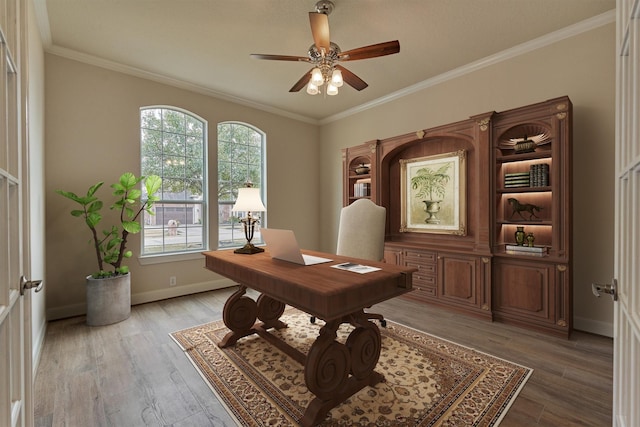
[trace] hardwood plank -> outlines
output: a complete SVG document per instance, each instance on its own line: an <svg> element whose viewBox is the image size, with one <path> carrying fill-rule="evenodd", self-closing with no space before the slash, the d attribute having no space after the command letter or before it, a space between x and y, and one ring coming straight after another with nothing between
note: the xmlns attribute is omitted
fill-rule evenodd
<svg viewBox="0 0 640 427"><path fill-rule="evenodd" d="M44 427L68 425L113 426L173 425L178 426L235 426L220 402L168 334L174 331L220 319L224 303L236 287L134 306L129 319L119 324L101 327L89 327L84 324L85 318L79 317L49 322L42 355L35 382L36 427ZM374 306L369 311L383 314L386 318L484 352L533 368L534 372L502 422L501 427L558 426L611 426L613 352L612 339L577 331L567 340L500 323L496 323L403 299L397 298ZM248 291L249 296L256 297L256 292Z"/></svg>

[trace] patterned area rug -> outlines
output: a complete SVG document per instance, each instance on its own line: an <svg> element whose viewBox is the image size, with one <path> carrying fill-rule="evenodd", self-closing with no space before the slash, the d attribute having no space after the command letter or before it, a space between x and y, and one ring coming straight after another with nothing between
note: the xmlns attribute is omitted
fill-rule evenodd
<svg viewBox="0 0 640 427"><path fill-rule="evenodd" d="M373 387L365 387L339 406L331 410L321 426L497 426L532 373L531 369L488 355L395 323L387 320L387 328L381 328L382 350L376 371L384 375L385 381ZM234 347L221 349L216 345L228 331L221 320L170 334L182 348L218 397L241 426L297 426L308 404L314 397L305 386L303 367L258 336L252 336L240 339ZM323 324L320 320L315 324L310 323L308 315L290 308L281 319L290 327L271 332L306 354ZM351 325L342 325L338 331L338 341L344 341L352 329Z"/></svg>

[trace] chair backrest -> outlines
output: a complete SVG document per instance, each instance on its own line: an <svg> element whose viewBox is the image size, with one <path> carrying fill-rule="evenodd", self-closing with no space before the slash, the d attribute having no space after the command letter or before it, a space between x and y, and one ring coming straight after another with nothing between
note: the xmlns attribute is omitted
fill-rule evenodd
<svg viewBox="0 0 640 427"><path fill-rule="evenodd" d="M386 215L386 208L377 205L368 199L358 199L348 206L342 208L340 216L336 254L353 257L378 261L384 259L384 246Z"/></svg>

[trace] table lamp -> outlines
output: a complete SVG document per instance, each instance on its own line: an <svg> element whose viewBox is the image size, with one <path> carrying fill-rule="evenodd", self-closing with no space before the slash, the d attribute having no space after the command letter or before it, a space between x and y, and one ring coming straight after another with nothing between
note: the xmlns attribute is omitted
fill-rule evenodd
<svg viewBox="0 0 640 427"><path fill-rule="evenodd" d="M265 251L264 249L254 246L251 242L254 236L255 224L259 222L259 217L252 217L252 212L264 212L266 209L260 198L260 188L252 188L249 183L247 187L239 188L237 199L232 209L232 212L246 212L247 216L239 221L244 224L244 230L247 243L241 248L236 249L233 253L246 254L253 254Z"/></svg>

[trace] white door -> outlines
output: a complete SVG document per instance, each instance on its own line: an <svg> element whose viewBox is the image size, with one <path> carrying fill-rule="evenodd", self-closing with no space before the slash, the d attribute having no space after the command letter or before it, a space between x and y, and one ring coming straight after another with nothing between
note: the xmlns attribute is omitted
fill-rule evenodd
<svg viewBox="0 0 640 427"><path fill-rule="evenodd" d="M614 309L614 375L613 426L626 427L640 426L640 328L640 59L640 0L617 0L617 35L616 110L616 183L615 272L618 301Z"/></svg>
<svg viewBox="0 0 640 427"><path fill-rule="evenodd" d="M31 355L30 302L21 292L21 278L24 273L25 262L28 258L28 248L23 245L26 230L23 226L23 219L25 195L24 166L27 161L24 140L26 132L25 87L22 82L26 72L26 6L24 0L0 0L0 191L0 426L30 426L33 422L31 396Z"/></svg>

